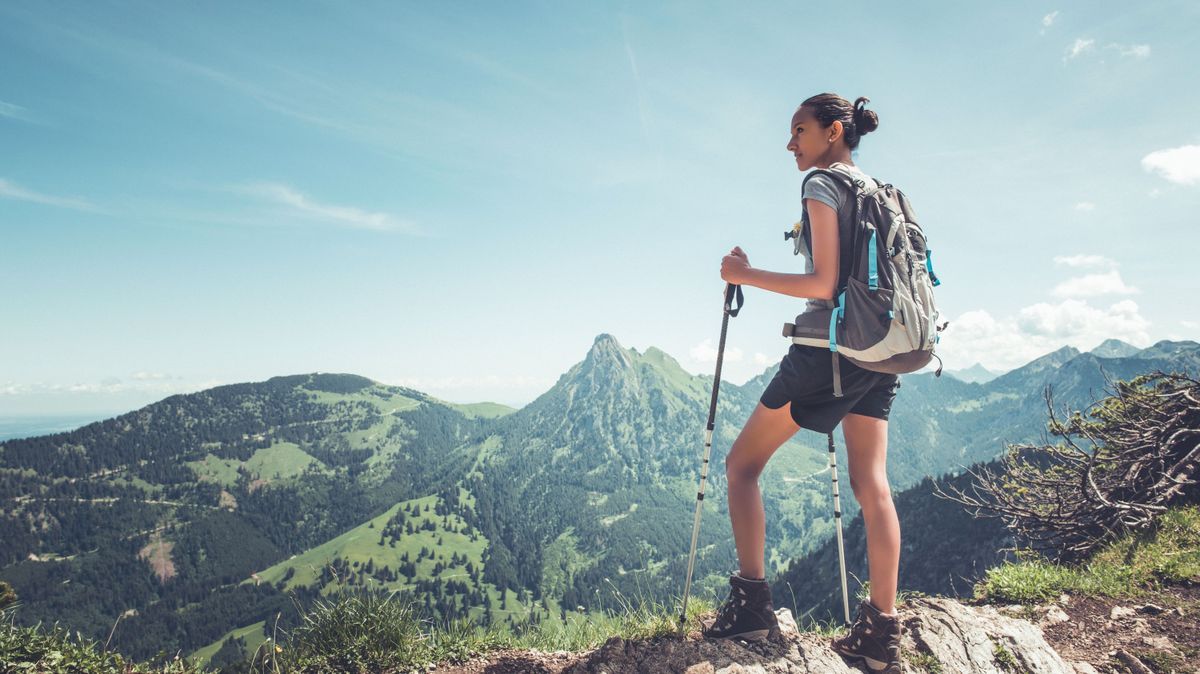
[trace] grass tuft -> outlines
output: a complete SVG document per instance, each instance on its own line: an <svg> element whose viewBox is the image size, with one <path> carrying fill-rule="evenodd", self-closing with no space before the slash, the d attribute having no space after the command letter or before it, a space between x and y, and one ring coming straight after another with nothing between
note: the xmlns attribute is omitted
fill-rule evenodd
<svg viewBox="0 0 1200 674"><path fill-rule="evenodd" d="M161 653L156 660L159 664L140 664L127 661L119 654L107 651L99 642L85 638L78 631L74 635L56 623L47 629L40 624L30 627L18 626L15 621L16 605L0 612L0 672L69 672L73 674L198 674L203 672L186 659Z"/></svg>
<svg viewBox="0 0 1200 674"><path fill-rule="evenodd" d="M1086 595L1133 596L1157 589L1164 583L1200 580L1200 505L1167 510L1148 531L1127 535L1106 547L1082 565L1066 565L1030 557L988 570L986 577L975 586L975 599L996 603L1040 603L1057 597L1064 592Z"/></svg>

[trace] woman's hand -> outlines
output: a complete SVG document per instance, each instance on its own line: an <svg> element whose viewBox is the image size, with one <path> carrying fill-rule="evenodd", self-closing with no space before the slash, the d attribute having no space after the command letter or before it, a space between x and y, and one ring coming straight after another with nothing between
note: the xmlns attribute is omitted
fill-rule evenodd
<svg viewBox="0 0 1200 674"><path fill-rule="evenodd" d="M729 283L736 285L742 285L747 279L750 268L748 257L744 251L739 247L735 247L728 255L724 256L722 260L720 275L722 279Z"/></svg>

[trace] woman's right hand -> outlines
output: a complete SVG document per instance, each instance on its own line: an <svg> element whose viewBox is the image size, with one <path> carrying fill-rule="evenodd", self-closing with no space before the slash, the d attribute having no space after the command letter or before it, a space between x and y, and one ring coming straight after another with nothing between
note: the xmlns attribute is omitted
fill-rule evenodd
<svg viewBox="0 0 1200 674"><path fill-rule="evenodd" d="M742 285L746 277L746 273L750 268L747 254L739 247L735 246L727 256L723 256L720 275L722 279L731 284L738 285Z"/></svg>

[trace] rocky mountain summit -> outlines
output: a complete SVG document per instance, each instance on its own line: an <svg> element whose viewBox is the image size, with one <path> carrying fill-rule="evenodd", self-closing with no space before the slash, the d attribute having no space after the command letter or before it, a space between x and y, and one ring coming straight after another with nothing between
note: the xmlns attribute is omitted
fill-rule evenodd
<svg viewBox="0 0 1200 674"><path fill-rule="evenodd" d="M562 674L632 674L678 672L690 674L782 673L855 674L863 670L831 650L828 637L814 632L799 632L789 610L779 608L780 633L770 639L756 642L703 639L698 632L636 640L613 637L596 649L579 655L565 652L542 653L537 651L494 653L487 658L435 669L436 674L487 674L527 672ZM1063 610L1029 611L1032 620L1014 616L1008 611L991 606L970 606L948 598L915 598L898 608L904 628L903 643L907 671L970 674L1025 672L1036 674L1074 674L1097 671L1087 661L1067 661L1047 640L1040 625L1051 624Z"/></svg>

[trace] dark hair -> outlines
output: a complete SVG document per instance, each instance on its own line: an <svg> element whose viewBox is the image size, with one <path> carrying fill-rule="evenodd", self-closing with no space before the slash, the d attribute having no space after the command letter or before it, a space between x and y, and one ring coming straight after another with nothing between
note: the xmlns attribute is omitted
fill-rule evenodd
<svg viewBox="0 0 1200 674"><path fill-rule="evenodd" d="M809 98L801 104L800 108L808 108L824 127L829 127L835 120L843 123L845 141L851 150L857 149L861 136L877 129L879 124L878 115L874 112L865 108L868 98L859 96L852 106L849 101L836 94L830 93L822 93Z"/></svg>

